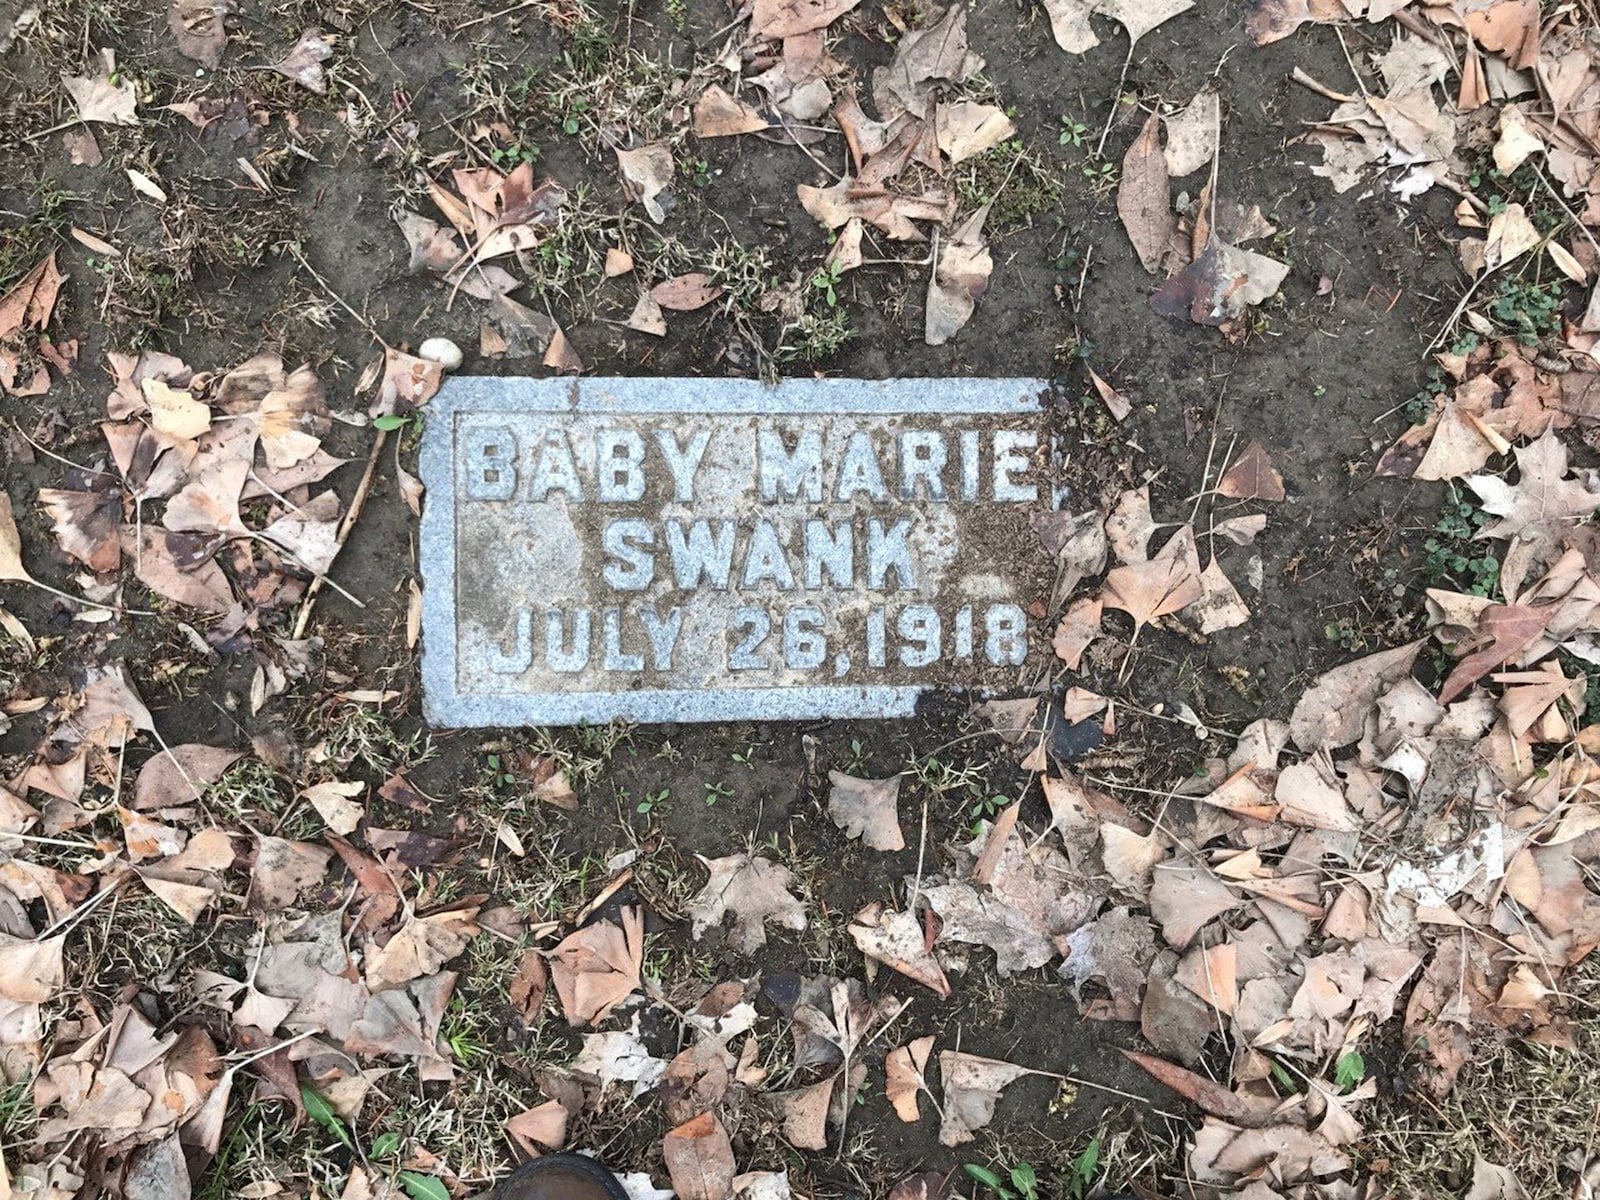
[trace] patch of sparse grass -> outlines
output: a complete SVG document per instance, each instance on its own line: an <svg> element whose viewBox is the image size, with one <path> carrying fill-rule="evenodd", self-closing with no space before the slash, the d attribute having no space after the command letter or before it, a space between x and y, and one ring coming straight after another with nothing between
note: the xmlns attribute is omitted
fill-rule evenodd
<svg viewBox="0 0 1600 1200"><path fill-rule="evenodd" d="M991 234L999 235L1016 228L1030 226L1035 218L1056 208L1064 191L1061 179L1040 156L1029 151L1020 139L1014 137L954 167L954 188L963 211L970 211L986 204L992 205L986 227Z"/></svg>
<svg viewBox="0 0 1600 1200"><path fill-rule="evenodd" d="M1575 1020L1571 1023L1577 1050L1567 1051L1526 1043L1508 1043L1497 1048L1482 1046L1471 1068L1462 1072L1452 1093L1440 1102L1419 1095L1410 1104L1390 1097L1362 1114L1369 1135L1361 1150L1365 1163L1386 1193L1397 1196L1463 1195L1470 1181L1475 1154L1513 1169L1529 1197L1574 1196L1574 1171L1600 1153L1595 1131L1600 1128L1600 963L1593 955L1563 980Z"/></svg>
<svg viewBox="0 0 1600 1200"><path fill-rule="evenodd" d="M551 756L561 770L565 771L574 789L579 790L592 784L604 771L616 753L631 744L635 727L624 721L613 721L602 725L583 725L567 728L540 728L533 732L532 743L538 753Z"/></svg>
<svg viewBox="0 0 1600 1200"><path fill-rule="evenodd" d="M1447 497L1429 535L1424 542L1423 575L1430 585L1457 588L1482 597L1492 596L1498 583L1499 560L1492 543L1473 539L1491 517L1463 495L1450 483Z"/></svg>
<svg viewBox="0 0 1600 1200"><path fill-rule="evenodd" d="M414 765L431 758L434 752L433 743L426 733L418 731L405 736L394 728L385 712L370 703L344 702L327 715L327 734L321 746L322 754L330 764L341 770L359 767L378 775L385 775L402 766Z"/></svg>

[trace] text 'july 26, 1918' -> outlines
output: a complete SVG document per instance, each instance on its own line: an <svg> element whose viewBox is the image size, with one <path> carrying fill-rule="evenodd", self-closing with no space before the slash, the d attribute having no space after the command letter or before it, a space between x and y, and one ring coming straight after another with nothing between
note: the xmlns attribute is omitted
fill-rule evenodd
<svg viewBox="0 0 1600 1200"><path fill-rule="evenodd" d="M927 688L1016 688L1036 638L1026 609L1049 588L1048 567L1029 521L1052 502L1036 380L788 381L774 388L742 380L547 380L463 378L449 382L431 405L423 445L424 688L428 715L438 725L568 723L621 717L661 721L905 715Z"/></svg>

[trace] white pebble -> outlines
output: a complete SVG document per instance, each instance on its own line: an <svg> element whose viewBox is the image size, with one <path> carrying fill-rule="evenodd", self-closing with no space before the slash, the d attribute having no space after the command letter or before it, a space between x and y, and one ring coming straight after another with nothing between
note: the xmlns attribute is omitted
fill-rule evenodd
<svg viewBox="0 0 1600 1200"><path fill-rule="evenodd" d="M444 369L452 371L460 367L464 360L463 350L453 341L442 337L433 337L422 341L417 354L423 359L439 363Z"/></svg>

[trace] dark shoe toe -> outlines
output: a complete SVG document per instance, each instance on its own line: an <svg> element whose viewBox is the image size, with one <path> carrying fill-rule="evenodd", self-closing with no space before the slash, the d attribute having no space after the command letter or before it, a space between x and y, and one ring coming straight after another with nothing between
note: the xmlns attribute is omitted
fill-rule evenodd
<svg viewBox="0 0 1600 1200"><path fill-rule="evenodd" d="M627 1193L609 1170L591 1158L575 1154L553 1154L536 1159L520 1167L494 1190L486 1200L628 1200Z"/></svg>

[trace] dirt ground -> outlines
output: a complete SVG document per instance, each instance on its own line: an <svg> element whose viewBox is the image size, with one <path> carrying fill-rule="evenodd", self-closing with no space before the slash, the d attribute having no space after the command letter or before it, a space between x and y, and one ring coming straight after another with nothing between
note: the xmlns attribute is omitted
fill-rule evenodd
<svg viewBox="0 0 1600 1200"><path fill-rule="evenodd" d="M1032 2L980 0L968 9L972 48L986 60L978 91L1013 114L1016 140L956 169L963 210L990 201L995 272L969 323L943 347L922 342L927 245L880 242L871 255L905 262L853 270L807 330L784 329L756 300L788 279L810 281L830 242L796 202L795 184L830 182L801 149L748 137L699 140L683 129L683 95L726 40L731 14L719 0L341 3L242 1L220 69L206 72L178 52L161 6L57 0L0 59L0 291L52 245L67 276L54 326L78 340L76 369L41 394L1 402L0 466L36 577L70 590L73 572L31 497L100 455L109 351L165 350L199 370L224 370L265 349L314 366L336 411L364 411L356 385L382 348L448 336L464 347L466 374L546 375L538 358L481 355L482 304L412 272L395 213L427 206L419 179L448 165L530 162L569 191L571 212L515 297L555 317L592 375L1038 376L1053 380L1073 507L1103 506L1147 480L1157 522L1187 521L1221 460L1250 438L1270 447L1289 494L1255 544L1219 549L1253 614L1245 625L1204 638L1146 629L1131 663L1094 653L1070 681L1119 699L1117 734L1074 766L1136 807L1191 774L1252 719L1287 716L1310 680L1333 665L1420 634L1424 588L1453 582L1428 551L1446 488L1372 476L1376 455L1409 423L1399 410L1430 382L1426 353L1467 282L1443 239L1455 198L1439 188L1409 204L1363 188L1335 195L1295 135L1329 106L1289 77L1298 64L1349 87L1347 61L1381 47L1387 27L1316 27L1260 48L1243 31L1241 6L1206 2L1141 39L1118 95L1126 38L1064 56ZM428 802L370 796L368 821L445 839L417 870L434 898L483 894L556 922L582 912L630 851L631 877L600 913L637 901L648 911L648 972L680 1000L719 980L760 978L768 1007L786 974L860 974L846 922L918 870L918 848L878 855L845 838L825 811L829 769L877 779L904 771L903 813L925 814L930 872L975 823L1020 797L1025 825L1050 821L1037 781L951 697L912 721L461 732L424 727L407 618L417 528L387 453L309 626L320 645L309 673L253 712L256 655L197 651L173 616L101 627L74 622L44 593L0 592L49 652L5 680L13 695L52 693L88 662L124 661L167 742L280 748L279 807L305 754L332 741L351 778L378 785L400 767ZM972 1146L942 1148L930 1124L902 1125L877 1087L858 1096L842 1153L793 1151L759 1098L728 1118L740 1164L786 1170L797 1195L880 1198L903 1176L970 1163L1037 1165L1048 1196L1082 1196L1070 1166L1094 1138L1105 1187L1179 1196L1188 1109L1113 1049L1142 1045L1135 1025L1081 1020L1049 967L1002 979L976 950L946 1002L883 970L874 985L913 1003L867 1060L916 1035L1071 1078L1022 1078ZM1291 265L1280 295L1255 309L1240 340L1151 311L1149 277L1117 224L1114 189L1088 169L1101 128L1113 163L1157 104L1185 101L1210 80L1222 95L1219 195L1259 209L1277 229L1262 249ZM360 1116L359 1137L398 1129L448 1165L464 1194L490 1183L516 1157L500 1123L541 1097L541 1075L579 1045L554 1017L525 1030L505 994L516 955L482 938L466 956L444 1031L459 1064L455 1083L423 1083L401 1071L378 1086ZM220 1198L267 1179L296 1195L337 1195L351 1152L321 1128L236 1086L223 1151L197 1180L195 1195ZM778 929L753 957L690 935L685 910L709 858L761 846L793 870L814 917L802 934ZM201 939L146 904L149 940L112 925L68 950L102 963L81 988L106 1002L161 975L171 953L229 975L249 968L247 930L222 922ZM62 144L59 77L104 45L139 89L141 124L95 126L103 163L73 166ZM699 268L728 284L728 302L674 317L663 339L624 329L637 285L601 275L605 247L624 243L650 277ZM660 1179L664 1114L650 1101L575 1116L567 1142ZM612 147L627 136L670 139L678 167L668 219L656 226L621 191ZM890 60L895 25L877 0L837 24L835 56L859 73ZM323 96L268 70L308 28L338 35ZM517 755L554 755L581 801L574 813L531 798ZM374 432L335 422L325 448L352 461L329 480L348 505ZM0 762L20 763L42 737L46 713L19 713L0 739ZM244 96L203 131L163 105ZM1089 365L1134 403L1120 425L1091 397ZM148 1000L162 1023L196 1015L194 999L154 990ZM316 814L291 805L277 833L313 837ZM125 167L161 182L164 205L136 193ZM652 1014L645 1039L669 1053L678 1035ZM807 149L836 169L845 151L833 136ZM1404 1093L1400 1051L1373 1070ZM74 226L121 248L112 258L69 236ZM361 689L394 693L378 707L340 698ZM401 429L399 462L414 469L415 430ZM26 1133L22 1115L7 1115L7 1153ZM263 618L286 630L299 609L288 605ZM508 823L526 854L496 837Z"/></svg>

